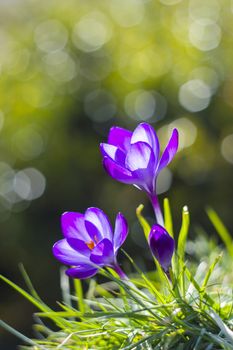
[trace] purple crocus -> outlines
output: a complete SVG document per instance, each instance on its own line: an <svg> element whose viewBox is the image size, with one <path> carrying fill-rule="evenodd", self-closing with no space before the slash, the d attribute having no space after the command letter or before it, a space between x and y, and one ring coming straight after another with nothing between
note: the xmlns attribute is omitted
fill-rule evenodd
<svg viewBox="0 0 233 350"><path fill-rule="evenodd" d="M161 156L160 155L160 147L158 138L152 126L146 123L140 123L134 131L134 132L118 127L112 127L110 130L107 143L101 143L100 148L103 158L103 163L104 167L110 176L119 181L128 184L132 184L144 191L148 194L153 206L158 223L163 225L163 218L158 201L156 193L156 180L161 170L169 164L177 152L178 146L178 133L177 129L173 129L170 139Z"/></svg>
<svg viewBox="0 0 233 350"><path fill-rule="evenodd" d="M91 277L97 273L100 268L105 266L113 268L120 276L122 278L126 278L126 276L120 268L117 262L117 253L120 247L126 239L128 232L128 227L127 222L123 215L119 212L116 218L114 234L110 223L107 217L103 211L94 207L86 209L85 215L77 212L66 212L62 215L61 220L62 231L65 238L55 243L53 247L53 254L59 261L67 265L71 265L72 267L66 270L66 274L71 277L76 278L83 279Z"/></svg>
<svg viewBox="0 0 233 350"><path fill-rule="evenodd" d="M174 251L175 247L175 243L173 238L169 235L165 228L157 224L155 224L151 229L149 236L149 245L152 252L154 256L157 260L165 272L168 272L171 265L171 261Z"/></svg>

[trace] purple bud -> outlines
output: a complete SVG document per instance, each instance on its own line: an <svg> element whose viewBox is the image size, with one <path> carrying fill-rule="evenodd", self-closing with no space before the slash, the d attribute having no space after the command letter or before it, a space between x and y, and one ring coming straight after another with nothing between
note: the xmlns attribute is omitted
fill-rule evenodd
<svg viewBox="0 0 233 350"><path fill-rule="evenodd" d="M157 224L152 227L149 237L149 243L152 253L159 263L165 272L168 272L170 265L171 267L171 262L172 256L174 252L175 247L175 243L174 240L163 227Z"/></svg>

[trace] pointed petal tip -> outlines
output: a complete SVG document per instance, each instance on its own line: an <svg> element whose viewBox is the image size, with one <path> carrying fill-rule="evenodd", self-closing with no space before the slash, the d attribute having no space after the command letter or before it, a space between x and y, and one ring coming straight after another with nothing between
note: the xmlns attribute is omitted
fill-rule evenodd
<svg viewBox="0 0 233 350"><path fill-rule="evenodd" d="M108 137L108 144L117 146L118 147L125 151L127 150L130 144L130 140L132 135L132 132L131 131L121 127L117 126L112 126L109 132Z"/></svg>
<svg viewBox="0 0 233 350"><path fill-rule="evenodd" d="M102 155L104 158L106 156L104 151L104 147L105 143L104 144L103 142L99 144L99 148Z"/></svg>
<svg viewBox="0 0 233 350"><path fill-rule="evenodd" d="M115 253L117 253L118 249L119 249L126 239L128 235L129 230L127 221L123 214L120 212L119 212L116 217L115 224L114 237L113 235L114 249Z"/></svg>
<svg viewBox="0 0 233 350"><path fill-rule="evenodd" d="M177 139L177 143L179 139L179 132L177 128L174 128L172 131L172 136L170 137Z"/></svg>
<svg viewBox="0 0 233 350"><path fill-rule="evenodd" d="M178 138L179 136L179 132L177 128L173 128L172 132L172 136Z"/></svg>
<svg viewBox="0 0 233 350"><path fill-rule="evenodd" d="M96 238L94 237L96 236L99 240L104 237L111 239L113 234L111 224L109 220L107 215L104 212L104 211L96 207L91 207L86 210L86 211L84 215L85 219L85 224L87 231L92 239Z"/></svg>

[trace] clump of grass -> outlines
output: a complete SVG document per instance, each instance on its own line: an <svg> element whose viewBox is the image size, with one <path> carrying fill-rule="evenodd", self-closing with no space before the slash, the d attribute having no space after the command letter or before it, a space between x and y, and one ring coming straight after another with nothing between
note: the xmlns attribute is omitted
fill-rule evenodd
<svg viewBox="0 0 233 350"><path fill-rule="evenodd" d="M230 235L217 215L212 209L208 209L208 215L219 235L226 246L222 249L212 240L203 235L199 235L195 241L186 243L189 229L189 215L188 208L184 207L182 215L182 225L178 236L176 253L173 258L172 265L169 275L165 274L157 262L155 271L148 273L141 272L130 257L126 255L136 271L129 280L121 280L109 270L102 270L101 274L108 278L108 282L99 284L94 280L90 280L88 292L84 295L81 281L75 279L73 287L63 271L61 276L62 284L63 302L58 303L59 310L53 310L42 301L36 292L25 270L21 268L26 283L29 291L24 290L3 276L0 278L13 288L37 307L38 311L35 315L36 322L34 326L36 339L29 339L4 323L3 326L20 338L25 345L20 346L20 350L59 349L95 349L110 350L120 349L124 350L137 349L173 349L184 350L188 349L201 350L233 349L233 288L232 261L233 247ZM165 226L168 232L173 236L173 226L169 203L166 198L164 205ZM147 239L150 230L150 226L140 212L144 207L140 206L137 210L137 215ZM47 325L52 323L53 327Z"/></svg>

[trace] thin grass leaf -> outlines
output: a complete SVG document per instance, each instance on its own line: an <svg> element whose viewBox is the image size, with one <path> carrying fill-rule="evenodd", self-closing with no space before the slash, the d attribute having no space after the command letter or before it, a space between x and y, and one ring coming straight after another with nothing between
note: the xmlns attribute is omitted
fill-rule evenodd
<svg viewBox="0 0 233 350"><path fill-rule="evenodd" d="M148 241L148 238L151 228L149 224L146 219L142 216L142 211L144 207L145 206L141 204L137 207L136 212L136 214L139 221L143 230L145 236L147 241Z"/></svg>
<svg viewBox="0 0 233 350"><path fill-rule="evenodd" d="M203 292L201 288L195 279L192 274L189 270L185 264L184 266L184 272L185 272L188 279L193 285L197 291L198 291L199 295L203 295L203 296L209 305L215 308L215 301L205 292Z"/></svg>
<svg viewBox="0 0 233 350"><path fill-rule="evenodd" d="M209 279L211 276L212 272L213 272L215 267L218 263L221 258L222 258L222 254L219 254L215 259L213 263L210 266L206 274L202 284L201 287L201 289L204 293L206 290L206 289Z"/></svg>
<svg viewBox="0 0 233 350"><path fill-rule="evenodd" d="M127 346L122 349L122 350L141 349L147 349L143 347L144 344L142 343L146 343L149 340L151 340L158 336L156 335L151 335L149 336L148 336L142 339L137 342L133 343L132 344ZM141 346L141 348L138 347Z"/></svg>
<svg viewBox="0 0 233 350"><path fill-rule="evenodd" d="M217 232L220 237L224 243L227 250L231 257L233 258L233 241L231 236L229 232L216 212L211 208L206 208L207 214L210 220Z"/></svg>
<svg viewBox="0 0 233 350"><path fill-rule="evenodd" d="M178 240L177 252L178 258L178 262L177 264L177 259L175 255L172 262L173 263L173 267L176 277L179 278L179 283L181 292L184 297L185 293L185 282L183 266L184 262L185 254L185 250L188 233L189 229L190 221L188 207L184 205L182 212L182 220L181 229L179 233Z"/></svg>
<svg viewBox="0 0 233 350"><path fill-rule="evenodd" d="M0 279L2 280L14 289L19 293L31 303L43 312L47 312L52 311L48 306L36 298L31 295L20 287L5 277L1 275L0 274ZM60 326L61 327L63 327L64 324L61 319L55 318L57 319L53 319L54 323Z"/></svg>
<svg viewBox="0 0 233 350"><path fill-rule="evenodd" d="M233 331L231 331L229 327L225 324L218 314L212 310L211 310L209 314L213 319L224 334L229 340L232 344L233 346Z"/></svg>
<svg viewBox="0 0 233 350"><path fill-rule="evenodd" d="M123 288L120 286L119 285L120 294L126 310L130 310L131 309L129 304L129 300L127 298L124 288ZM117 280L119 277L119 276L113 269L109 268L107 269ZM126 254L125 251L121 250L125 253L123 254ZM128 257L129 259L131 258L129 257Z"/></svg>
<svg viewBox="0 0 233 350"><path fill-rule="evenodd" d="M170 199L166 198L164 200L164 224L167 231L171 236L172 237L174 238L173 223L171 211L170 206L169 200Z"/></svg>
<svg viewBox="0 0 233 350"><path fill-rule="evenodd" d="M63 298L64 303L71 306L72 304L70 288L70 282L69 278L65 273L66 268L62 267L61 269L60 267L60 283L62 295L62 300Z"/></svg>
<svg viewBox="0 0 233 350"><path fill-rule="evenodd" d="M141 293L140 292L136 287L132 285L132 282L128 281L123 281L114 277L114 276L110 274L107 270L103 270L103 272L102 273L108 277L111 278L125 290L126 293L127 291L128 296L138 304L143 307L145 307L144 301L145 295ZM155 316L156 318L156 316L149 308L149 312ZM148 299L146 299L146 302L148 302Z"/></svg>
<svg viewBox="0 0 233 350"><path fill-rule="evenodd" d="M75 294L77 298L78 304L78 308L81 313L84 313L85 311L85 305L83 295L82 283L81 280L77 279L73 279L74 283Z"/></svg>
<svg viewBox="0 0 233 350"><path fill-rule="evenodd" d="M28 288L30 293L31 293L32 296L41 301L42 304L43 302L38 294L35 289L22 263L20 263L19 266L20 271Z"/></svg>
<svg viewBox="0 0 233 350"><path fill-rule="evenodd" d="M0 279L2 280L18 292L24 297L31 303L35 306L40 310L44 312L49 311L51 311L51 309L46 305L39 300L33 296L31 295L20 287L5 277L1 275L0 274Z"/></svg>
<svg viewBox="0 0 233 350"><path fill-rule="evenodd" d="M37 345L36 342L27 337L18 331L16 330L6 323L4 321L0 320L0 327L1 327L8 331L25 343L33 346L37 346L41 349L46 350L46 348Z"/></svg>
<svg viewBox="0 0 233 350"><path fill-rule="evenodd" d="M41 312L37 312L35 315L41 318L47 318L58 317L67 318L80 317L82 315L81 313L77 311L72 311L73 310L69 311L57 311Z"/></svg>
<svg viewBox="0 0 233 350"><path fill-rule="evenodd" d="M181 228L178 239L178 245L177 252L181 261L184 261L185 249L190 222L188 207L186 206L183 207L182 216L182 223Z"/></svg>
<svg viewBox="0 0 233 350"><path fill-rule="evenodd" d="M153 294L155 294L155 295L160 302L162 303L166 302L165 301L163 297L163 294L159 292L157 288L147 279L145 275L137 266L134 262L134 261L129 255L129 254L122 249L122 250L125 255L129 260L130 262L134 267L138 273L147 284L149 290L151 289ZM165 279L164 273L161 268L159 264L158 264L161 271L162 276L160 276L160 280L161 278L161 277ZM166 283L170 284L169 283L169 282L166 278ZM169 286L170 288L170 285Z"/></svg>

